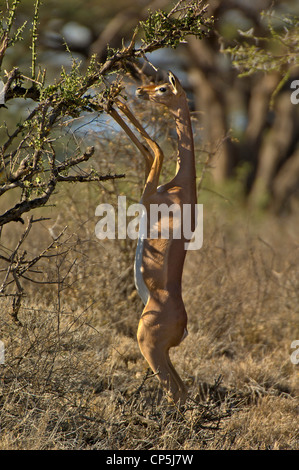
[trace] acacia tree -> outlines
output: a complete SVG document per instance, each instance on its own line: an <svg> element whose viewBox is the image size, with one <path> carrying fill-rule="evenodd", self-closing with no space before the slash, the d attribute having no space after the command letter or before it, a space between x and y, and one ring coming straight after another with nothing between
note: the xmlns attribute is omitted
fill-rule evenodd
<svg viewBox="0 0 299 470"><path fill-rule="evenodd" d="M82 150L78 148L74 154L57 155L56 132L59 125L69 119L95 112L99 114L106 113L113 104L115 98L123 93L121 78L133 67L136 76L140 71L140 61L146 60L146 54L158 49L169 47L176 48L189 35L199 38L206 36L212 27L212 19L207 17L205 8L199 0L185 1L181 0L166 11L158 10L148 13L147 18L140 22L132 33L129 45L118 49L108 49L108 56L100 63L97 56L93 54L84 72L75 60L69 73L62 68L60 75L53 83L45 83L46 71L41 68L37 61L39 12L41 0L36 0L32 15L31 38L31 75L25 74L17 64L10 70L4 72L0 106L5 110L15 98L26 101L30 98L34 105L26 117L13 128L9 128L4 122L2 126L2 141L0 147L0 197L8 193L16 194L11 205L0 216L0 227L10 223L24 223L24 215L29 213L30 217L29 222L15 248L9 255L5 254L0 255L2 262L0 292L1 296L13 295L12 314L16 320L24 293L22 282L33 267L37 265L41 259L53 255L53 251L59 243L59 236L37 256L30 258L22 248L23 242L31 233L35 222L34 209L47 205L60 183L102 181L126 177L124 174L100 174L87 166L92 160L95 151L91 145ZM0 71L8 49L13 48L18 41L22 41L22 35L28 25L16 26L18 7L22 0L13 0L2 13L3 19L0 24ZM141 44L138 48L135 44L137 36ZM117 78L111 79L111 73L117 74ZM79 166L84 163L84 172Z"/></svg>

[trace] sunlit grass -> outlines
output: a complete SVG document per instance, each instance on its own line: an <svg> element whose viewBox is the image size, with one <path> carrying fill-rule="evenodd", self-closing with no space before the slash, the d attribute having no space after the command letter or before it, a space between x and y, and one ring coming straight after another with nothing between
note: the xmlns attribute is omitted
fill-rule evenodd
<svg viewBox="0 0 299 470"><path fill-rule="evenodd" d="M16 325L10 317L10 299L1 299L1 339L5 345L5 364L1 365L0 406L1 432L0 449L298 449L298 437L296 433L296 413L298 390L298 370L290 360L292 340L298 339L298 248L296 242L296 216L281 220L265 214L254 219L236 199L231 200L232 188L228 188L225 199L218 197L225 189L199 194L204 200L204 243L202 249L188 254L184 271L183 292L189 319L189 336L172 354L173 361L189 388L190 398L183 413L175 413L163 397L157 379L147 372L147 366L138 349L136 331L142 307L133 283L133 263L135 246L133 241L98 241L94 234L96 204L109 197L109 193L97 185L83 186L77 183L57 195L57 206L43 209L53 219L42 222L26 248L33 253L51 238L48 228L57 220L57 230L67 225L74 236L65 243L70 249L67 256L51 260L40 268L47 274L44 280L56 280L67 274L62 284L26 284L26 298L20 310L21 327ZM121 191L129 191L129 182Z"/></svg>

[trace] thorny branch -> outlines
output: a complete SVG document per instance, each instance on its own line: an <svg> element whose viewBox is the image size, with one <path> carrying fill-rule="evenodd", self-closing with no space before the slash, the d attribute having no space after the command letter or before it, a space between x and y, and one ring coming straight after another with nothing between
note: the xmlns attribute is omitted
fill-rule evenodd
<svg viewBox="0 0 299 470"><path fill-rule="evenodd" d="M93 157L95 152L94 147L88 146L82 151L78 146L76 154L66 155L59 150L57 132L61 134L67 119L85 116L89 113L106 113L123 90L120 79L126 74L129 67L140 71L139 62L146 60L146 54L165 47L176 48L189 34L199 38L206 36L212 25L212 18L206 18L206 7L198 0L179 0L177 4L167 12L159 10L149 13L148 18L135 28L129 45L116 50L109 49L107 58L103 63L99 63L96 56L92 56L87 69L82 72L80 65L74 59L71 70L68 74L62 68L60 76L53 84L45 85L46 71L42 71L37 62L38 13L41 2L36 0L33 20L31 54L31 78L24 74L18 66L9 71L5 71L5 83L1 93L1 107L4 113L11 100L17 98L25 100L29 98L34 102L34 107L23 120L10 130L3 122L2 134L6 133L4 140L0 145L0 197L9 191L13 196L11 205L0 216L0 238L2 233L2 227L11 222L20 222L24 224L23 215L47 204L58 187L58 183L105 181L124 177L124 174L98 174L95 170L86 168L81 169L80 165L88 163ZM31 231L34 221L31 215L28 224L16 247L9 257L0 254L0 259L5 266L0 272L5 273L0 288L0 295L7 295L7 287L14 285L13 302L13 317L17 319L22 299L25 294L22 282L27 272L52 249L53 244L34 259L28 260L26 251L21 252L23 243ZM7 49L22 39L25 23L17 29L12 27L15 21L19 0L14 0L11 5L7 5L6 17L0 24L0 68ZM136 47L136 37L141 39L141 47ZM117 73L117 80L111 79L111 73Z"/></svg>
<svg viewBox="0 0 299 470"><path fill-rule="evenodd" d="M54 257L61 256L66 256L72 247L67 247L67 243L73 235L69 235L67 239L62 239L65 233L67 228L66 226L53 240L48 246L37 255L29 258L26 250L20 250L32 229L34 223L46 219L35 219L31 216L25 229L10 256L0 255L0 260L6 263L6 268L0 269L0 271L5 273L0 289L0 297L12 296L13 300L12 311L11 315L17 324L21 325L18 315L21 304L21 299L26 295L22 282L25 280L40 284L62 283L64 280L49 281L33 279L29 274L35 274L43 275L44 273L38 269L33 269L40 260ZM14 284L16 289L14 293L8 293L8 288ZM63 251L56 251L62 246Z"/></svg>

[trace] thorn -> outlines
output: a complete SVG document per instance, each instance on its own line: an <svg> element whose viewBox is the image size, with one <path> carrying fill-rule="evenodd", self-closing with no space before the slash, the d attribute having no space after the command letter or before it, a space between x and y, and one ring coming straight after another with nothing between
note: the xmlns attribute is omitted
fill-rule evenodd
<svg viewBox="0 0 299 470"><path fill-rule="evenodd" d="M126 53L130 53L134 48L135 46L136 37L138 32L138 27L136 27L133 34L131 41L128 47L124 50Z"/></svg>

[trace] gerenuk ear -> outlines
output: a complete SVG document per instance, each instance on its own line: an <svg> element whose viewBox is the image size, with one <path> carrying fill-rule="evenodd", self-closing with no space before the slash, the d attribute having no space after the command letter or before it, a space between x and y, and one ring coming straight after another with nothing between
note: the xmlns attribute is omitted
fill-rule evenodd
<svg viewBox="0 0 299 470"><path fill-rule="evenodd" d="M171 71L168 71L168 75L169 81L172 86L174 94L177 94L178 92L178 88L177 83L178 85L178 80L175 76Z"/></svg>

